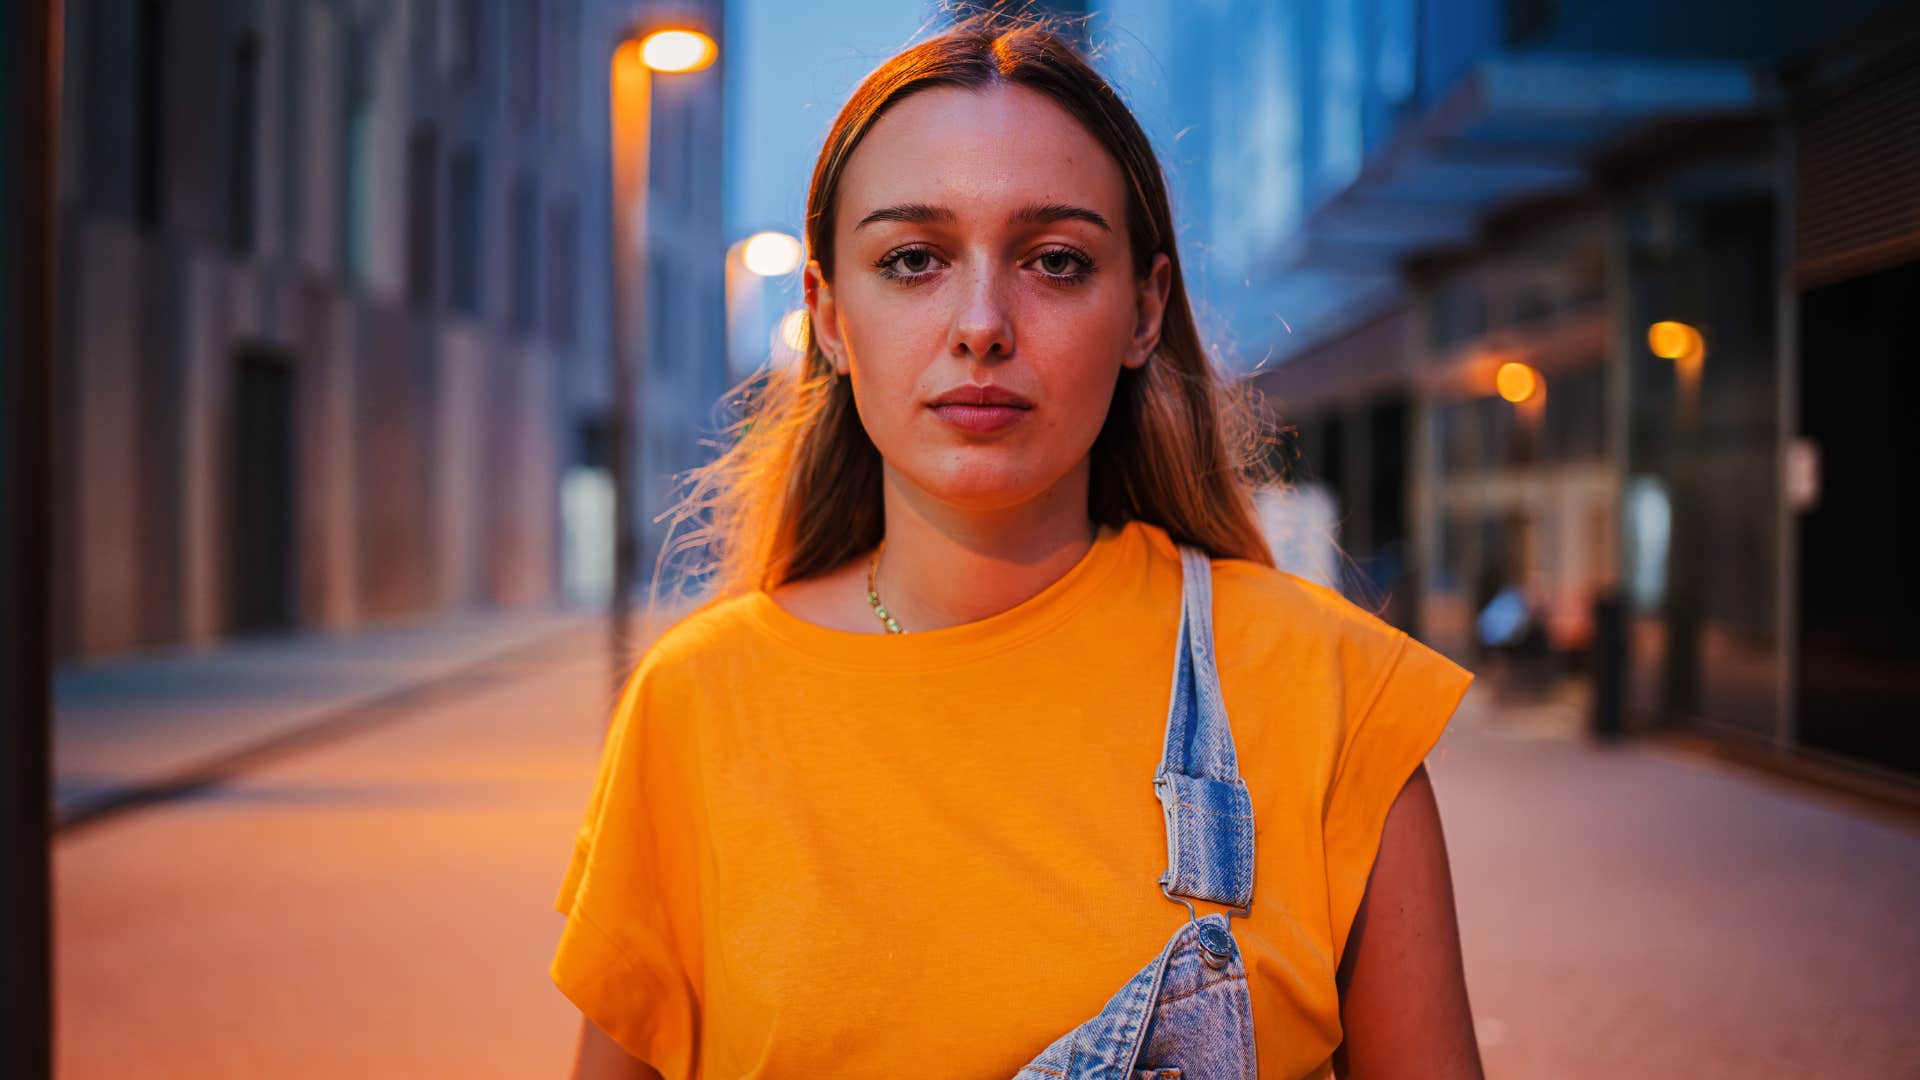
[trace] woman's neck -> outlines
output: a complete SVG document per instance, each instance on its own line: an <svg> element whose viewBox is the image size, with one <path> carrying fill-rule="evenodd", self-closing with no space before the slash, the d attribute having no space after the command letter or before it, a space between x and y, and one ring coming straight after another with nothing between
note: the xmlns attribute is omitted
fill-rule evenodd
<svg viewBox="0 0 1920 1080"><path fill-rule="evenodd" d="M961 510L931 498L888 467L883 482L886 535L875 584L882 601L906 631L927 631L976 621L1001 613L1033 597L1066 574L1087 554L1097 532L1087 513L1089 465L1085 462L1046 493L1021 505L991 511Z"/></svg>

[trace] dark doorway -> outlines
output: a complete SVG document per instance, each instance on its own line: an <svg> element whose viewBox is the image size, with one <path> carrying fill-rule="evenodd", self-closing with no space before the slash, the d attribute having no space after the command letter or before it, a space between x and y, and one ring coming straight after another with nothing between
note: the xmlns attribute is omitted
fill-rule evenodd
<svg viewBox="0 0 1920 1080"><path fill-rule="evenodd" d="M1799 730L1803 745L1920 776L1920 570L1913 558L1920 542L1920 431L1909 413L1920 396L1920 325L1904 314L1920 294L1920 262L1807 292L1801 302L1800 431L1818 445L1820 485L1817 504L1798 518L1801 625Z"/></svg>
<svg viewBox="0 0 1920 1080"><path fill-rule="evenodd" d="M1415 626L1417 586L1412 577L1406 518L1408 479L1407 443L1412 414L1408 397L1396 394L1375 401L1367 411L1367 438L1366 533L1367 549L1359 560L1374 593L1384 606L1375 605L1376 611L1396 626Z"/></svg>
<svg viewBox="0 0 1920 1080"><path fill-rule="evenodd" d="M295 516L294 373L290 356L272 348L245 347L237 355L234 381L229 532L229 619L231 630L241 633L273 632L292 628L295 617Z"/></svg>

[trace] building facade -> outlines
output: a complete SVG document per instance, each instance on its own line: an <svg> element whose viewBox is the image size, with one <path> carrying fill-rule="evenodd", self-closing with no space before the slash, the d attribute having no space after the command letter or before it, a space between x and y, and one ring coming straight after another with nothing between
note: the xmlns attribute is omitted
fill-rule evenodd
<svg viewBox="0 0 1920 1080"><path fill-rule="evenodd" d="M1595 652L1624 660L1609 666L1630 724L1701 731L1735 746L1795 754L1865 773L1920 776L1920 648L1906 618L1914 587L1893 547L1906 537L1914 483L1900 463L1905 428L1892 413L1913 346L1896 298L1910 287L1920 228L1913 206L1920 139L1920 58L1912 15L1891 4L1758 5L1730 21L1722 4L1501 2L1423 6L1415 22L1415 87L1345 181L1310 201L1274 257L1279 273L1352 280L1365 303L1331 306L1316 332L1254 377L1283 421L1297 426L1305 473L1337 493L1357 592L1389 597L1391 614L1447 650L1499 669L1492 657L1531 653L1535 665L1581 672Z"/></svg>
<svg viewBox="0 0 1920 1080"><path fill-rule="evenodd" d="M648 15L644 4L486 0L69 0L62 114L56 651L70 658L294 628L337 629L478 607L550 603L569 579L590 594L610 540L605 493L610 337L608 69L613 47ZM701 410L647 403L640 477L680 468L690 424L713 396L700 373L719 362L719 215L699 177L718 168L718 79L692 77L655 95L655 212L672 226L649 230L656 300L640 333L649 393L701 400ZM563 514L564 479L587 479L588 498Z"/></svg>

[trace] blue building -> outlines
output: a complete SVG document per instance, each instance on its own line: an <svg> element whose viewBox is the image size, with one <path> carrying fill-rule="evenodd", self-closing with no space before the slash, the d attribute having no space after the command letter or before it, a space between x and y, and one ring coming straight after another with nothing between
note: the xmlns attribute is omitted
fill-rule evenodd
<svg viewBox="0 0 1920 1080"><path fill-rule="evenodd" d="M1498 673L1517 650L1550 665L1617 648L1626 655L1625 710L1638 724L1706 730L1736 747L1920 774L1920 637L1911 626L1912 578L1892 544L1912 535L1903 511L1920 493L1897 463L1907 428L1890 414L1913 346L1896 297L1910 294L1920 239L1915 159L1920 152L1920 61L1912 13L1878 0L1748 3L1546 0L1294 0L1272 3L1101 3L1103 63L1152 125L1171 169L1186 250L1228 368L1249 374L1296 437L1295 479L1336 498L1348 590L1440 645ZM1525 613L1509 639L1480 618L1497 596Z"/></svg>

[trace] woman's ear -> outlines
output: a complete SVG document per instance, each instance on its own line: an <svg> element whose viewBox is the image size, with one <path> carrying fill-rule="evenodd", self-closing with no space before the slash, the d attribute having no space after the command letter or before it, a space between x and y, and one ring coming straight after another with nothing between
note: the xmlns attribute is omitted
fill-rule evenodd
<svg viewBox="0 0 1920 1080"><path fill-rule="evenodd" d="M836 307L831 285L827 281L817 260L809 260L804 268L803 283L810 336L838 374L849 374L844 345L839 333Z"/></svg>
<svg viewBox="0 0 1920 1080"><path fill-rule="evenodd" d="M1158 346L1171 282L1171 264L1169 256L1163 252L1156 253L1149 271L1136 282L1135 324L1124 366L1137 368L1145 364Z"/></svg>

